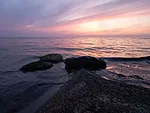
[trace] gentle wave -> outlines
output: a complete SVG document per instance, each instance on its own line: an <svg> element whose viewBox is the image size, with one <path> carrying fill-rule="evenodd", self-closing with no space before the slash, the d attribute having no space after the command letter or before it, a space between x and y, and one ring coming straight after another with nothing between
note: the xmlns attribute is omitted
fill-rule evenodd
<svg viewBox="0 0 150 113"><path fill-rule="evenodd" d="M71 51L75 51L75 50L79 51L88 50L97 50L95 49L101 50L105 50L109 49L114 50L114 48L110 47L98 47L84 48L66 48L60 47L62 48L58 47L55 47L55 49L62 50ZM52 49L52 48L51 47L51 49Z"/></svg>
<svg viewBox="0 0 150 113"><path fill-rule="evenodd" d="M121 57L123 58L119 57L113 57L107 58L103 58L101 59L112 61L139 61L150 60L150 56L144 56L146 57L133 58L125 58Z"/></svg>
<svg viewBox="0 0 150 113"><path fill-rule="evenodd" d="M0 112L3 113L12 113L16 112L21 109L25 106L26 106L37 99L42 95L51 87L54 85L60 85L65 83L41 83L31 84L23 82L20 83L14 84L5 89L0 88L0 91L3 91L3 95L0 95ZM8 108L6 109L1 109L3 108Z"/></svg>

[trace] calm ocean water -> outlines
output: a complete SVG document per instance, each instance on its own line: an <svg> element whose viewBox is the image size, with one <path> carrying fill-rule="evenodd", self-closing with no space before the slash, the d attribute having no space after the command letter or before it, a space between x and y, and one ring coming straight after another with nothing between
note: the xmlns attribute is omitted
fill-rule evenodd
<svg viewBox="0 0 150 113"><path fill-rule="evenodd" d="M36 56L37 56L53 52L62 54L66 57L75 56L89 55L99 57L138 57L149 56L150 54L150 37L83 37L65 38L67 37L61 38L54 37L52 38L46 38L42 37L38 38L29 38L31 37L25 38L21 38L17 37L19 38L0 38L0 54L1 52L0 58L3 58L9 55L9 56L14 55Z"/></svg>
<svg viewBox="0 0 150 113"><path fill-rule="evenodd" d="M43 100L49 98L52 93L59 87L68 80L68 73L65 71L63 62L54 66L49 70L30 73L23 73L19 71L19 68L28 63L34 61L38 60L39 56L51 53L58 53L63 54L64 58L71 57L82 56L86 56L105 57L106 61L108 65L107 70L108 71L119 74L123 74L127 76L134 75L140 76L145 79L142 81L134 81L134 82L150 84L150 63L149 59L147 60L138 60L134 61L132 58L134 58L150 56L150 37L80 37L66 38L68 37L60 38L55 37L51 38L45 37L36 38L26 37L22 38L17 37L13 38L0 38L0 113L23 113L22 109L25 108L31 104L37 104L37 106L41 106L36 102L39 98L41 105ZM127 61L122 60L118 60L112 61L108 59L112 57L116 58L121 57L127 57L132 59Z"/></svg>

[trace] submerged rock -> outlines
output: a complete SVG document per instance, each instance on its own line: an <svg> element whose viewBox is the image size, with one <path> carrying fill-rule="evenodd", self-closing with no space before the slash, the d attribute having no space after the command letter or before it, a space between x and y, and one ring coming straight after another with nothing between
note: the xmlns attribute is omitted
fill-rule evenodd
<svg viewBox="0 0 150 113"><path fill-rule="evenodd" d="M40 57L40 61L44 61L54 63L58 63L63 61L63 59L62 55L58 54L47 54L47 55Z"/></svg>
<svg viewBox="0 0 150 113"><path fill-rule="evenodd" d="M21 71L26 72L30 72L42 70L46 70L52 67L53 65L49 62L35 61L37 62L33 62L23 66L24 67L20 68Z"/></svg>
<svg viewBox="0 0 150 113"><path fill-rule="evenodd" d="M132 76L128 76L128 78L131 78L143 80L143 78L137 75L130 75Z"/></svg>
<svg viewBox="0 0 150 113"><path fill-rule="evenodd" d="M65 66L66 69L69 73L75 70L78 70L84 68L82 69L95 70L102 69L106 69L106 62L104 60L95 58L96 57L86 56L82 56L84 57L74 58L68 58L65 60L66 68Z"/></svg>
<svg viewBox="0 0 150 113"><path fill-rule="evenodd" d="M117 74L117 76L122 77L127 77L125 75L121 74Z"/></svg>

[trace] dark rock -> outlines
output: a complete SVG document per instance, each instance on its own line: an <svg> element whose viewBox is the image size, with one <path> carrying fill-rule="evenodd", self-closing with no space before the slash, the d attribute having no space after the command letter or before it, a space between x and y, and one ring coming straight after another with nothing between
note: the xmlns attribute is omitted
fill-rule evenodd
<svg viewBox="0 0 150 113"><path fill-rule="evenodd" d="M104 60L95 58L96 57L84 56L83 57L75 58L68 58L65 60L66 68L65 66L66 69L69 73L75 70L78 70L83 68L86 69L91 70L106 69L106 62Z"/></svg>
<svg viewBox="0 0 150 113"><path fill-rule="evenodd" d="M95 75L87 71L83 70L82 70L77 73L73 75L71 79L61 87L59 91L47 102L35 113L150 113L150 89L145 88L124 83L115 81L106 80Z"/></svg>
<svg viewBox="0 0 150 113"><path fill-rule="evenodd" d="M53 65L49 62L35 61L37 62L33 62L23 66L24 67L20 68L21 71L26 72L30 72L42 70L46 70L52 67Z"/></svg>
<svg viewBox="0 0 150 113"><path fill-rule="evenodd" d="M44 61L54 63L58 63L63 61L63 59L62 55L58 54L50 54L40 57L40 61Z"/></svg>
<svg viewBox="0 0 150 113"><path fill-rule="evenodd" d="M125 75L121 74L117 74L117 76L122 77L127 77Z"/></svg>
<svg viewBox="0 0 150 113"><path fill-rule="evenodd" d="M143 80L143 78L137 75L130 75L132 76L128 76L128 78L140 79Z"/></svg>

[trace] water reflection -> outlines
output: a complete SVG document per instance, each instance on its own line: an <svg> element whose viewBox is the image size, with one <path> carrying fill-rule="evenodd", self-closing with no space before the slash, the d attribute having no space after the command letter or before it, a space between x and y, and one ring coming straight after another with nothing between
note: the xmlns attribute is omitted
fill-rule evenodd
<svg viewBox="0 0 150 113"><path fill-rule="evenodd" d="M15 53L21 53L24 55L41 55L54 52L54 53L58 53L62 54L66 57L75 56L89 55L97 57L134 57L149 56L150 54L150 38L149 38L145 40L145 38L125 37L79 37L69 38L65 37L59 38L43 38L39 37L41 38L23 38L7 39L10 41L4 40L7 42L5 47L4 42L1 44L2 48L7 48L7 50L9 49L12 54Z"/></svg>

